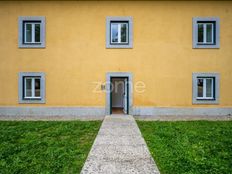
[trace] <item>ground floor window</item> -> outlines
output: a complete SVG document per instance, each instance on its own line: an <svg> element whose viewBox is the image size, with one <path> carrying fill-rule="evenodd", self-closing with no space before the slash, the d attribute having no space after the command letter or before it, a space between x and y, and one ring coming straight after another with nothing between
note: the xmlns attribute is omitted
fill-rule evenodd
<svg viewBox="0 0 232 174"><path fill-rule="evenodd" d="M215 95L214 97L215 91L215 78L214 78L201 77L197 78L197 99L207 99L211 100L215 99Z"/></svg>
<svg viewBox="0 0 232 174"><path fill-rule="evenodd" d="M41 77L24 77L24 85L23 83L24 91L24 98L27 99L40 99L41 97L41 87L40 83L41 81Z"/></svg>
<svg viewBox="0 0 232 174"><path fill-rule="evenodd" d="M19 74L19 103L45 103L45 75L44 73L26 72L22 72L20 73Z"/></svg>
<svg viewBox="0 0 232 174"><path fill-rule="evenodd" d="M193 103L196 104L217 104L219 101L219 74L217 73L193 73Z"/></svg>

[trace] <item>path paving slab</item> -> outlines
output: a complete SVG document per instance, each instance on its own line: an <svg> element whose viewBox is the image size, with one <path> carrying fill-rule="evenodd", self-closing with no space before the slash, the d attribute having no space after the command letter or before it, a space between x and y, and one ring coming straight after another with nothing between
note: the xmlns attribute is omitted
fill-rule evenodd
<svg viewBox="0 0 232 174"><path fill-rule="evenodd" d="M103 122L98 134L96 138L86 161L80 174L158 174L160 173L152 157L137 125L133 117L129 115L109 115L111 116L106 116Z"/></svg>

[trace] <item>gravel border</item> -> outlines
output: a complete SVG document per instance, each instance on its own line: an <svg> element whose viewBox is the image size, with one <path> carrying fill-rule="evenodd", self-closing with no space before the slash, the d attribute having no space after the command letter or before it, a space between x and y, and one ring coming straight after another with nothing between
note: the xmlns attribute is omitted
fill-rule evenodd
<svg viewBox="0 0 232 174"><path fill-rule="evenodd" d="M89 121L100 120L102 121L105 117L105 115L101 115L103 116L0 116L0 120L3 121L70 121L74 120ZM164 116L144 115L142 116L135 116L133 117L137 120L152 121L190 121L199 120L218 121L231 121L232 119L232 115L220 116L177 116L179 115L168 116L162 115Z"/></svg>
<svg viewBox="0 0 232 174"><path fill-rule="evenodd" d="M101 116L0 116L0 120L3 121L69 121L76 120L85 121L89 121L102 120L106 117L103 115Z"/></svg>
<svg viewBox="0 0 232 174"><path fill-rule="evenodd" d="M231 121L232 119L232 115L218 116L195 116L197 115L191 116L180 116L176 115L170 116L171 115L166 116L162 115L164 116L157 116L151 115L153 116L135 116L133 117L137 120L152 121L190 121L199 120L216 121Z"/></svg>

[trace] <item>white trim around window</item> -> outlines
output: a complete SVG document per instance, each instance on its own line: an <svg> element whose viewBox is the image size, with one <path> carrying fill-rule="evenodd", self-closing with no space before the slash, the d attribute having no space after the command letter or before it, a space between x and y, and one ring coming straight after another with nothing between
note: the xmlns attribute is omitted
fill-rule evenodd
<svg viewBox="0 0 232 174"><path fill-rule="evenodd" d="M19 99L19 103L45 103L45 73L39 72L21 72L19 73L18 82L18 89Z"/></svg>

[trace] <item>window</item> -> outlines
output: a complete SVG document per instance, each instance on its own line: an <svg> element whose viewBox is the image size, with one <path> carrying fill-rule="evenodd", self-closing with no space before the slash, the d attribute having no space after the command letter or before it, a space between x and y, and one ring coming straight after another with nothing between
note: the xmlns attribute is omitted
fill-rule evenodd
<svg viewBox="0 0 232 174"><path fill-rule="evenodd" d="M43 73L34 73L22 72L24 73L19 73L19 103L45 103L45 74Z"/></svg>
<svg viewBox="0 0 232 174"><path fill-rule="evenodd" d="M23 84L24 90L24 99L39 99L41 98L41 94L40 92L41 88L40 83L41 80L40 77L24 77L24 86Z"/></svg>
<svg viewBox="0 0 232 174"><path fill-rule="evenodd" d="M202 23L204 22L200 22L196 25L198 25L198 44L214 44L215 37L214 39L215 33L214 34L215 29L215 22L205 23L207 22Z"/></svg>
<svg viewBox="0 0 232 174"><path fill-rule="evenodd" d="M132 26L132 18L130 17L107 17L106 22L106 48L131 48L133 47L132 40L133 40L132 37L133 36L132 31L133 33Z"/></svg>
<svg viewBox="0 0 232 174"><path fill-rule="evenodd" d="M37 22L25 22L24 25L24 43L27 43L25 44L29 43L33 44L40 43L40 33L41 23Z"/></svg>
<svg viewBox="0 0 232 174"><path fill-rule="evenodd" d="M219 48L220 41L219 40L219 18L193 18L193 48Z"/></svg>
<svg viewBox="0 0 232 174"><path fill-rule="evenodd" d="M200 77L198 78L197 79L197 99L205 99L214 100L214 85L215 87L214 82L215 82L214 78L210 78Z"/></svg>
<svg viewBox="0 0 232 174"><path fill-rule="evenodd" d="M22 48L41 48L45 47L45 17L19 17L19 47Z"/></svg>
<svg viewBox="0 0 232 174"><path fill-rule="evenodd" d="M111 44L128 44L128 22L111 22Z"/></svg>
<svg viewBox="0 0 232 174"><path fill-rule="evenodd" d="M219 100L219 74L215 73L193 73L193 104L218 104Z"/></svg>

